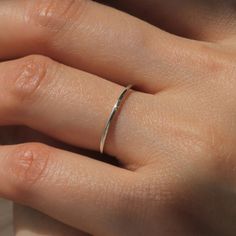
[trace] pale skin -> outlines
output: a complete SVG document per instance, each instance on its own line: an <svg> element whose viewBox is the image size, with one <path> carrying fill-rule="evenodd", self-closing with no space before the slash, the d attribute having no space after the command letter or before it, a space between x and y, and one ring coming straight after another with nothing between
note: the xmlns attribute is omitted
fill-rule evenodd
<svg viewBox="0 0 236 236"><path fill-rule="evenodd" d="M26 141L19 145L0 146L0 196L42 212L16 207L16 235L42 235L41 228L47 236L61 235L127 236L136 235L187 235L235 235L236 229L236 146L236 22L234 1L186 1L182 0L168 1L115 1L118 7L152 23L153 25L121 11L87 0L5 0L0 2L0 31L0 53L2 62L0 66L0 125L25 125L69 145L98 152L100 138L111 109L124 86L134 84L134 89L125 100L110 129L104 152L120 161L119 167L64 148L49 138L43 143Z"/></svg>

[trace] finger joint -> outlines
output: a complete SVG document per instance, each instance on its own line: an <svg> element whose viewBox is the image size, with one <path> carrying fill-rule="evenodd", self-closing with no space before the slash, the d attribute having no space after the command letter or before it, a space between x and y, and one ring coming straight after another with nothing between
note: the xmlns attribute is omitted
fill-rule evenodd
<svg viewBox="0 0 236 236"><path fill-rule="evenodd" d="M38 1L30 1L26 13L26 21L40 27L44 29L48 32L60 32L66 26L71 26L71 22L77 21L79 16L81 16L85 8L86 3L90 1L86 0L49 0L47 1L43 0Z"/></svg>
<svg viewBox="0 0 236 236"><path fill-rule="evenodd" d="M19 63L20 64L19 68L19 72L16 77L13 87L12 92L16 98L17 102L21 102L19 103L26 102L31 102L38 98L40 94L38 90L41 90L41 87L44 86L44 81L48 76L49 70L51 70L52 66L52 60L45 57L39 56L29 56Z"/></svg>
<svg viewBox="0 0 236 236"><path fill-rule="evenodd" d="M27 144L19 145L14 149L12 153L10 153L9 162L9 167L10 173L13 179L13 198L19 199L26 200L28 195L32 188L47 176L48 165L50 156L50 149L46 145L34 143L30 143L32 144Z"/></svg>

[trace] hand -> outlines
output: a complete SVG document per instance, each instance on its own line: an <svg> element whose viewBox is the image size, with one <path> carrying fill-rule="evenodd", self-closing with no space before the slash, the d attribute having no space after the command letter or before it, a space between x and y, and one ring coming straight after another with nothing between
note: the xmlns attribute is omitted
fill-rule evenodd
<svg viewBox="0 0 236 236"><path fill-rule="evenodd" d="M110 131L106 146L106 152L117 157L123 163L124 169L105 164L82 156L36 144L2 148L1 190L3 195L36 208L62 221L93 234L100 235L174 235L192 235L198 230L200 234L215 235L214 230L222 235L231 235L235 231L233 219L234 212L234 181L235 134L234 63L235 59L234 46L225 43L219 44L198 42L176 37L126 15L91 2L79 9L85 9L78 19L72 11L64 11L74 16L64 24L62 18L53 17L54 5L49 8L41 6L42 12L39 17L32 15L26 19L29 26L19 39L19 45L30 41L31 36L42 42L41 47L28 44L26 53L21 47L15 50L4 47L6 58L14 56L11 50L19 55L46 51L51 53L52 57L67 64L90 72L90 74L63 66L42 57L32 57L2 64L1 71L8 81L1 79L5 101L1 103L2 124L25 124L72 144L85 148L97 149L101 133L112 106L121 89L119 85L133 83L140 92L133 92L126 100ZM125 39L113 41L125 27L131 26ZM95 11L99 20L87 16ZM53 37L45 45L44 36ZM11 7L13 1L3 3ZM96 74L107 79L102 79L91 74ZM41 16L47 11L49 17ZM78 219L79 211L84 216ZM103 23L96 28L98 21ZM110 28L106 22L115 26ZM90 59L92 54L97 60ZM33 27L36 18L37 27ZM16 90L13 84L19 85ZM12 34L17 34L16 28ZM27 69L22 73L22 67Z"/></svg>

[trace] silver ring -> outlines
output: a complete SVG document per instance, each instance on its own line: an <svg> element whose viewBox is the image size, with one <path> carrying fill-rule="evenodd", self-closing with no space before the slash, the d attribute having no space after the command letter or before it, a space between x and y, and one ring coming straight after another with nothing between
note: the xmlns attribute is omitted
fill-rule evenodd
<svg viewBox="0 0 236 236"><path fill-rule="evenodd" d="M113 108L108 119L105 127L101 137L100 146L100 153L103 154L104 152L104 148L106 140L109 130L112 121L115 116L115 115L119 109L125 96L133 86L134 85L130 85L125 88L124 89L121 93L117 100L117 101L113 107Z"/></svg>

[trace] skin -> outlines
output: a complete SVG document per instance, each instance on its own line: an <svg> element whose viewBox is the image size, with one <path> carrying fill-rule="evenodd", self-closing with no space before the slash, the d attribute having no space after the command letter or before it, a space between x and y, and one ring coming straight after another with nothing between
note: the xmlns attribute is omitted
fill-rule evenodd
<svg viewBox="0 0 236 236"><path fill-rule="evenodd" d="M27 126L70 145L98 152L100 138L111 109L125 85L134 84L134 89L125 100L110 129L104 152L119 159L120 166L112 165L50 143L30 142L18 145L2 146L0 150L0 195L30 207L80 231L71 231L71 235L86 235L82 231L94 236L143 235L234 235L236 210L235 182L236 154L236 101L236 74L235 23L233 1L178 1L173 1L174 13L181 6L180 13L175 16L170 5L161 1L145 1L145 7L141 1L117 1L118 7L152 23L152 25L132 16L97 3L84 0L76 1L48 1L5 0L0 2L0 31L6 33L0 35L1 54L0 101L0 125L22 125ZM57 235L58 226L64 228L67 236L69 228L35 212L26 212L25 217L16 221L18 235L22 234L25 226L39 236L38 225L48 221L53 227L53 232L47 231L48 235ZM28 225L27 214L35 217L35 224ZM163 14L156 16L156 8ZM19 207L15 215L22 215ZM189 12L194 12L189 22ZM148 8L147 16L142 10ZM165 32L156 26L170 31ZM211 11L213 5L217 10Z"/></svg>

